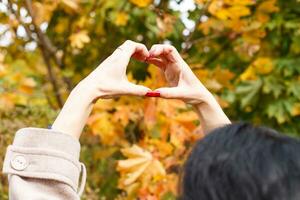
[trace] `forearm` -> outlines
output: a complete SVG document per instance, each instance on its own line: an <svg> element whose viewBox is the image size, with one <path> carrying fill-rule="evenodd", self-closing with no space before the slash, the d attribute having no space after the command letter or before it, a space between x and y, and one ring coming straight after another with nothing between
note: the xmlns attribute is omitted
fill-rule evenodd
<svg viewBox="0 0 300 200"><path fill-rule="evenodd" d="M194 107L200 119L200 122L203 130L205 134L206 134L213 130L214 129L222 126L231 123L229 119L223 111L221 107L213 96L214 95L209 94L201 103L194 105Z"/></svg>
<svg viewBox="0 0 300 200"><path fill-rule="evenodd" d="M87 85L80 83L73 89L58 116L52 125L52 129L61 132L68 134L78 139L79 138L89 116L91 112L94 103L96 92L97 91L93 91L93 88L89 88Z"/></svg>

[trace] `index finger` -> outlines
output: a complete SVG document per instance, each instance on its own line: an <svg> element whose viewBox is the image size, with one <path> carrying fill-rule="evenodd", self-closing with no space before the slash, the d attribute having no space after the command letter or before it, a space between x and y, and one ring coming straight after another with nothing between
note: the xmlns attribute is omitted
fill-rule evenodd
<svg viewBox="0 0 300 200"><path fill-rule="evenodd" d="M177 62L181 60L182 59L176 48L170 45L166 44L157 44L152 46L149 52L151 57L158 57L163 56L168 60L171 62Z"/></svg>
<svg viewBox="0 0 300 200"><path fill-rule="evenodd" d="M129 58L133 56L137 59L140 60L145 60L149 55L149 53L145 45L140 43L135 42L130 40L127 40L121 45L117 48L113 54L128 56Z"/></svg>

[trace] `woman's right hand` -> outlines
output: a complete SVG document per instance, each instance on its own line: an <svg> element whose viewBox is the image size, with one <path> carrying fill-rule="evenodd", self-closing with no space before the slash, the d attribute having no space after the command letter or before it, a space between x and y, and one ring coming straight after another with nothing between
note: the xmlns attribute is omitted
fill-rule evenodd
<svg viewBox="0 0 300 200"><path fill-rule="evenodd" d="M79 86L86 88L87 91L92 91L95 99L102 98L111 98L120 96L125 95L144 96L148 92L152 90L148 88L140 85L137 85L129 82L126 75L126 70L129 62L131 58L144 62L149 55L149 53L145 45L132 41L128 40L120 46L106 59L90 74L84 79L80 82Z"/></svg>
<svg viewBox="0 0 300 200"><path fill-rule="evenodd" d="M200 118L201 124L203 129L206 133L212 130L225 124L229 124L231 120L229 120L216 100L212 94L205 87L198 79L194 74L186 62L182 58L176 49L176 48L170 45L160 44L156 44L158 45L153 45L149 52L150 54L149 58L147 58L147 62L156 65L163 70L166 79L171 87L167 87L156 89L155 91L160 97L174 99L180 99L190 104L194 105Z"/></svg>
<svg viewBox="0 0 300 200"><path fill-rule="evenodd" d="M52 129L69 134L76 138L80 137L83 128L89 116L95 101L100 98L110 98L122 95L130 95L143 96L148 92L152 90L143 86L136 85L128 81L126 75L126 69L131 57L144 62L149 55L149 53L145 45L131 41L126 41L112 53L113 54L106 59L90 74L77 85L72 91L58 116L52 125Z"/></svg>

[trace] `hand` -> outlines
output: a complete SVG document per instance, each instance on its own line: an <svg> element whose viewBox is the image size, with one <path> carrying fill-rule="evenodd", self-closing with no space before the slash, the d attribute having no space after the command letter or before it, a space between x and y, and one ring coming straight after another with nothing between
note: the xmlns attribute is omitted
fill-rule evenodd
<svg viewBox="0 0 300 200"><path fill-rule="evenodd" d="M144 45L130 41L126 41L105 60L89 75L78 84L72 91L58 116L52 125L52 129L68 134L76 138L79 138L89 116L93 106L93 102L99 98L109 98L121 95L131 95L144 96L147 92L151 90L143 86L139 86L132 83L128 82L126 75L126 69L130 59L132 57L143 62L150 55L147 49Z"/></svg>
<svg viewBox="0 0 300 200"><path fill-rule="evenodd" d="M147 62L153 64L157 66L164 71L165 77L168 83L172 87L160 88L153 91L160 93L160 96L164 98L180 99L188 103L193 104L199 104L206 101L211 100L212 96L211 94L198 79L187 64L181 57L177 50L171 45L157 44L158 45L153 45L149 52L150 54L149 58L147 58Z"/></svg>
<svg viewBox="0 0 300 200"><path fill-rule="evenodd" d="M109 98L116 97L122 95L129 95L144 96L147 92L151 91L149 88L128 82L126 74L127 65L132 57L140 61L144 62L149 55L149 53L145 45L128 40L119 47L105 60L89 75L85 79L81 81L80 85L84 85L85 88L92 88L95 98Z"/></svg>
<svg viewBox="0 0 300 200"><path fill-rule="evenodd" d="M167 81L171 87L160 88L153 91L159 94L162 98L180 99L188 103L193 104L200 118L201 125L205 133L207 133L214 129L223 125L231 123L218 103L213 96L198 79L187 64L181 57L177 50L173 46L167 45L159 44L157 45L153 45L149 52L150 54L149 58L147 58L147 62L156 65L163 70Z"/></svg>

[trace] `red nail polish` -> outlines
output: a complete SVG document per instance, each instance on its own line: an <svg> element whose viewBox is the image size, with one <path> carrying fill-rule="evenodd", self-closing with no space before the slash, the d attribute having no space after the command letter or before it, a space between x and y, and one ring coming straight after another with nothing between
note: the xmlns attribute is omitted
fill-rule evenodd
<svg viewBox="0 0 300 200"><path fill-rule="evenodd" d="M160 93L158 92L147 92L145 96L148 97L160 97Z"/></svg>

